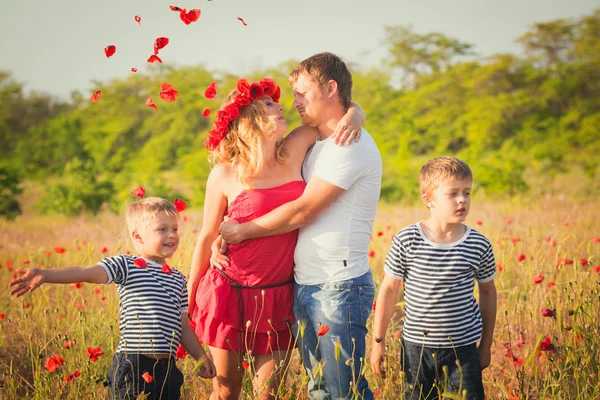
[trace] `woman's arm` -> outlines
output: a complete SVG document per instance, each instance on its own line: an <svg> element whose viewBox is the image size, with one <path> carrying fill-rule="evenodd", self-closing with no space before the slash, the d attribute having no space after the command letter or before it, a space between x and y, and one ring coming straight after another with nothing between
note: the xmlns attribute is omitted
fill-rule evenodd
<svg viewBox="0 0 600 400"><path fill-rule="evenodd" d="M89 267L71 267L47 270L43 270L35 268L27 269L20 269L15 272L21 276L12 280L8 286L14 287L9 294L19 297L29 292L32 292L45 283L67 284L79 282L98 283L106 283L108 279L108 275L105 270L100 264Z"/></svg>
<svg viewBox="0 0 600 400"><path fill-rule="evenodd" d="M342 146L345 144L349 145L353 140L357 142L359 141L362 127L366 120L366 115L363 110L358 104L351 102L348 110L338 123L333 133L332 138L335 144L338 144Z"/></svg>
<svg viewBox="0 0 600 400"><path fill-rule="evenodd" d="M189 312L191 314L195 306L196 291L200 280L208 270L211 253L211 245L219 233L219 226L223 220L227 206L227 198L224 193L223 187L223 183L228 180L229 170L227 166L223 164L218 164L212 170L207 180L202 227L197 240L193 254L188 283L188 298Z"/></svg>

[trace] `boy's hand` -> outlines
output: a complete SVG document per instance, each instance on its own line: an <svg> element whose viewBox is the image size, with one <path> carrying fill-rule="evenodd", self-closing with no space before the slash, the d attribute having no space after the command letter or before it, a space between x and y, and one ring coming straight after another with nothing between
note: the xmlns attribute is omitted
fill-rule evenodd
<svg viewBox="0 0 600 400"><path fill-rule="evenodd" d="M39 269L35 268L30 269L20 269L16 271L17 274L22 276L14 279L10 282L9 287L15 287L10 291L10 295L15 295L13 296L20 297L28 292L32 292L45 282L43 271Z"/></svg>
<svg viewBox="0 0 600 400"><path fill-rule="evenodd" d="M385 342L378 343L374 342L371 354L370 360L372 372L376 375L381 377L384 380L386 376L385 369L383 366L383 363L386 355Z"/></svg>
<svg viewBox="0 0 600 400"><path fill-rule="evenodd" d="M481 371L485 369L490 365L491 361L491 348L486 346L479 346L478 350L481 368Z"/></svg>
<svg viewBox="0 0 600 400"><path fill-rule="evenodd" d="M208 379L212 378L216 376L216 368L212 360L207 357L200 368L199 374L202 378L206 378Z"/></svg>

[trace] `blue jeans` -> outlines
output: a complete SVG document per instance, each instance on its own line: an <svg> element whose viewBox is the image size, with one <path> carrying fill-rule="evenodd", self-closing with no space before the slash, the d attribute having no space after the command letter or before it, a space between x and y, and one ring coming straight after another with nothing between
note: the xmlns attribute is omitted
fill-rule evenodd
<svg viewBox="0 0 600 400"><path fill-rule="evenodd" d="M438 399L443 391L456 393L460 391L467 390L466 400L484 400L484 393L479 355L475 344L453 348L437 348L425 347L419 344L402 341L404 370L409 387L405 395L406 400L419 400L423 399L430 400ZM447 381L444 374L443 366L447 366ZM457 359L461 369L456 364Z"/></svg>
<svg viewBox="0 0 600 400"><path fill-rule="evenodd" d="M313 285L294 284L294 310L296 321L293 327L302 361L309 377L308 396L314 400L352 399L371 400L373 395L364 376L361 372L367 363L365 355L366 349L365 337L367 333L366 322L372 310L375 288L371 270L359 277L342 281ZM330 328L326 334L318 336L319 324ZM336 347L338 356L336 360Z"/></svg>

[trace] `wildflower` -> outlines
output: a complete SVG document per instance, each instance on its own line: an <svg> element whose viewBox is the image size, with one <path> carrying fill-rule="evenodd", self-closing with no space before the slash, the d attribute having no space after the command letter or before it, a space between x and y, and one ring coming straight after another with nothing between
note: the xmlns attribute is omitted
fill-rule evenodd
<svg viewBox="0 0 600 400"><path fill-rule="evenodd" d="M482 226L483 222L481 220L477 220L476 223L477 224L475 225Z"/></svg>
<svg viewBox="0 0 600 400"><path fill-rule="evenodd" d="M56 253L61 254L65 252L67 250L63 247L55 247L54 250Z"/></svg>
<svg viewBox="0 0 600 400"><path fill-rule="evenodd" d="M317 334L319 337L324 336L329 331L329 327L325 325L320 325L318 329Z"/></svg>
<svg viewBox="0 0 600 400"><path fill-rule="evenodd" d="M21 262L26 265L29 264L30 264L30 260L26 259L25 259Z"/></svg>
<svg viewBox="0 0 600 400"><path fill-rule="evenodd" d="M570 225L570 222L566 221L565 223L564 221L564 226L567 227L571 226Z"/></svg>
<svg viewBox="0 0 600 400"><path fill-rule="evenodd" d="M504 267L500 264L496 264L496 267L499 272L502 272L504 269Z"/></svg>
<svg viewBox="0 0 600 400"><path fill-rule="evenodd" d="M246 370L249 368L250 364L246 361L242 361L242 365L245 371Z"/></svg>
<svg viewBox="0 0 600 400"><path fill-rule="evenodd" d="M64 342L63 346L65 349L69 349L74 345L74 341L73 340L69 340L65 342Z"/></svg>
<svg viewBox="0 0 600 400"><path fill-rule="evenodd" d="M144 198L146 192L144 188L141 186L139 186L131 191L131 194L140 198Z"/></svg>
<svg viewBox="0 0 600 400"><path fill-rule="evenodd" d="M84 306L83 303L79 302L75 302L77 303L75 305L77 309L82 310Z"/></svg>
<svg viewBox="0 0 600 400"><path fill-rule="evenodd" d="M524 365L524 358L520 357L516 357L514 356L512 357L513 363L516 367L520 367L520 366Z"/></svg>
<svg viewBox="0 0 600 400"><path fill-rule="evenodd" d="M80 371L79 370L75 370L70 374L66 375L65 378L66 382L69 383L73 381L75 379L81 375Z"/></svg>
<svg viewBox="0 0 600 400"><path fill-rule="evenodd" d="M518 255L517 260L520 262L524 261L526 258L526 256L522 253Z"/></svg>
<svg viewBox="0 0 600 400"><path fill-rule="evenodd" d="M584 258L581 258L580 261L581 264L585 266L586 265L588 265L589 261L588 263L588 259Z"/></svg>
<svg viewBox="0 0 600 400"><path fill-rule="evenodd" d="M99 347L95 348L89 347L87 349L87 355L90 361L96 362L101 355L102 357L105 353Z"/></svg>
<svg viewBox="0 0 600 400"><path fill-rule="evenodd" d="M107 247L103 247L101 251L104 255L105 254L108 253L108 249Z"/></svg>
<svg viewBox="0 0 600 400"><path fill-rule="evenodd" d="M374 250L370 250L368 254L368 255L370 258L374 258L376 253L375 252Z"/></svg>
<svg viewBox="0 0 600 400"><path fill-rule="evenodd" d="M394 339L398 339L402 338L402 333L399 331L398 331L394 333Z"/></svg>
<svg viewBox="0 0 600 400"><path fill-rule="evenodd" d="M546 289L546 290L550 290L551 288L555 286L555 282L551 281L552 282L548 282Z"/></svg>
<svg viewBox="0 0 600 400"><path fill-rule="evenodd" d="M0 313L0 320L1 320L5 319L6 315L4 313Z"/></svg>
<svg viewBox="0 0 600 400"><path fill-rule="evenodd" d="M64 360L60 355L56 355L46 359L45 368L46 370L50 372L54 372L58 369L62 367L64 364Z"/></svg>
<svg viewBox="0 0 600 400"><path fill-rule="evenodd" d="M144 372L142 375L142 377L146 383L151 383L153 381L153 377L147 372Z"/></svg>
<svg viewBox="0 0 600 400"><path fill-rule="evenodd" d="M566 265L570 265L573 264L573 260L569 259L565 259L564 262Z"/></svg>
<svg viewBox="0 0 600 400"><path fill-rule="evenodd" d="M551 317L555 318L556 316L555 310L554 312L553 310L546 308L542 308L541 311L542 316L545 317Z"/></svg>
<svg viewBox="0 0 600 400"><path fill-rule="evenodd" d="M179 344L176 353L176 358L179 359L185 359L188 353L181 345L182 344Z"/></svg>
<svg viewBox="0 0 600 400"><path fill-rule="evenodd" d="M71 285L73 289L78 289L82 288L82 284L83 285L81 282L76 282Z"/></svg>
<svg viewBox="0 0 600 400"><path fill-rule="evenodd" d="M534 276L533 280L535 284L539 284L540 283L544 280L544 276L542 274L538 274Z"/></svg>
<svg viewBox="0 0 600 400"><path fill-rule="evenodd" d="M377 234L378 238L379 237L383 236L384 232L382 231L378 231Z"/></svg>
<svg viewBox="0 0 600 400"><path fill-rule="evenodd" d="M23 308L28 308L30 307L30 303L26 301L23 303Z"/></svg>
<svg viewBox="0 0 600 400"><path fill-rule="evenodd" d="M513 244L515 244L521 241L521 238L519 237L512 237L511 240Z"/></svg>
<svg viewBox="0 0 600 400"><path fill-rule="evenodd" d="M594 267L594 272L596 273L600 273L600 265L598 265Z"/></svg>
<svg viewBox="0 0 600 400"><path fill-rule="evenodd" d="M52 253L51 251L47 251L46 254L47 257L49 257L53 254Z"/></svg>
<svg viewBox="0 0 600 400"><path fill-rule="evenodd" d="M552 351L554 348L553 343L552 345L551 338L547 336L541 341L541 342L538 348L539 351Z"/></svg>
<svg viewBox="0 0 600 400"><path fill-rule="evenodd" d="M101 289L99 288L95 288L94 290L94 294L101 294Z"/></svg>

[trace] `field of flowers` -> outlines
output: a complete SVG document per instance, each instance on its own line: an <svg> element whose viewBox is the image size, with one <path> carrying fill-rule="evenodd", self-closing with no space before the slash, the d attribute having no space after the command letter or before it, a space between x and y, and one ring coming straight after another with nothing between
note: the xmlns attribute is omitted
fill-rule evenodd
<svg viewBox="0 0 600 400"><path fill-rule="evenodd" d="M533 203L500 202L480 204L475 198L468 224L486 235L493 242L497 263L498 313L492 364L483 374L487 399L600 399L600 200L574 204L564 200L543 200ZM84 284L43 286L32 294L17 299L9 297L8 284L17 269L25 267L54 268L92 265L104 256L133 251L122 218L108 213L97 217L23 216L12 222L0 222L0 310L0 399L76 399L105 398L107 390L103 382L118 341L118 300L114 286ZM383 264L392 237L401 227L427 217L424 208L381 205L375 223L370 254L371 266L377 282L381 281ZM378 379L365 367L367 378L379 399L399 399L404 388L398 358L404 302L400 296L397 305L397 314L388 331L388 373L385 380ZM169 264L187 273L197 232L201 224L201 210L189 209L183 212L181 246ZM186 377L185 399L205 399L209 396L211 384L195 375L193 361L189 357L178 361ZM303 399L306 376L298 366L298 356L294 354L285 385L280 388L280 398ZM247 369L245 391L246 398L255 398L250 385L251 371Z"/></svg>

